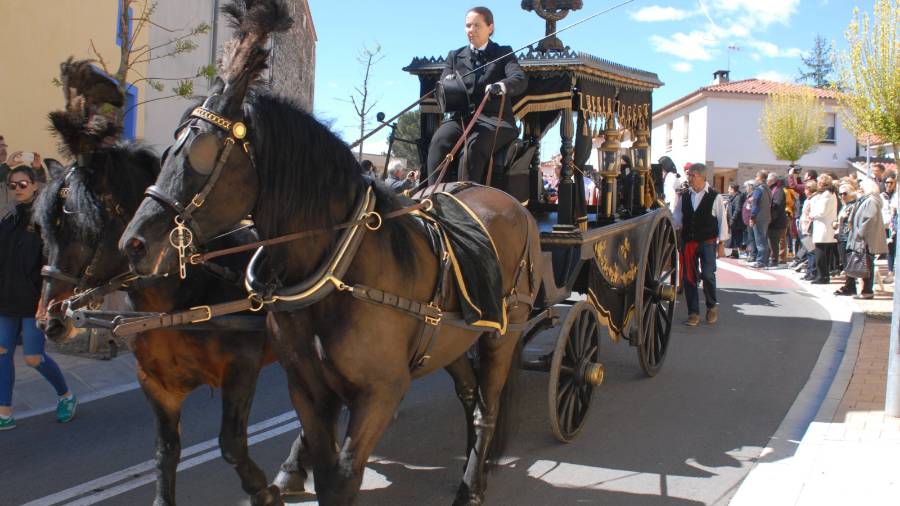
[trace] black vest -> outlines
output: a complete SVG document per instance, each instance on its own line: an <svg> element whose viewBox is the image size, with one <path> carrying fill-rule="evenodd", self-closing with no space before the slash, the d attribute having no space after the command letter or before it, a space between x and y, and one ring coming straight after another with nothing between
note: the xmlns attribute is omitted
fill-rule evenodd
<svg viewBox="0 0 900 506"><path fill-rule="evenodd" d="M695 211L693 208L690 190L686 192L682 195L681 201L682 211L682 222L683 226L682 231L684 242L697 241L701 242L718 237L719 226L717 219L712 215L713 205L718 195L716 191L708 187L706 193Z"/></svg>

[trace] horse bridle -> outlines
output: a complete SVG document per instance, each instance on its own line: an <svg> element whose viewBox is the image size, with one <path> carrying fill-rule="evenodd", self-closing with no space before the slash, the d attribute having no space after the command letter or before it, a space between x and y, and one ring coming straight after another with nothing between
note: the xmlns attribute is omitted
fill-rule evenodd
<svg viewBox="0 0 900 506"><path fill-rule="evenodd" d="M194 213L201 208L221 175L222 171L235 144L239 142L250 157L250 142L245 140L248 131L246 125L239 121L233 122L222 117L201 105L191 112L190 117L204 120L228 134L224 141L224 146L220 148L215 166L200 191L185 205L178 201L157 185L152 185L145 190L145 195L152 198L174 211L176 215L174 219L175 226L169 234L169 242L177 250L179 257L179 277L184 280L187 274L186 269L190 254L196 251L194 237L203 238L202 229L194 218Z"/></svg>
<svg viewBox="0 0 900 506"><path fill-rule="evenodd" d="M44 265L41 269L41 277L53 279L72 285L74 295L58 303L63 314L70 309L74 310L86 306L91 309L99 309L103 296L119 289L138 278L129 272L122 273L114 277L105 283L89 283L101 261L100 249L98 245L94 250L91 258L77 276L68 273L52 265ZM111 195L102 195L100 199L108 215L121 220L123 224L127 223L122 207L113 201ZM69 194L69 179L77 168L77 164L71 167L64 178L63 186L58 190L58 196L63 200L62 209L65 214L74 214L78 211L71 211L66 209L65 204ZM50 306L47 313L52 312Z"/></svg>

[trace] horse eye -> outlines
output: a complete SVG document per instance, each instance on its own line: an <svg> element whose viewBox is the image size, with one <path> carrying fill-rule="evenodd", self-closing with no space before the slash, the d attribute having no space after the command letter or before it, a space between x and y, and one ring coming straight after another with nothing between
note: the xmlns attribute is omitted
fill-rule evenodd
<svg viewBox="0 0 900 506"><path fill-rule="evenodd" d="M204 175L210 174L213 170L220 147L219 141L216 135L211 133L203 133L193 138L190 142L187 149L189 162L194 171Z"/></svg>

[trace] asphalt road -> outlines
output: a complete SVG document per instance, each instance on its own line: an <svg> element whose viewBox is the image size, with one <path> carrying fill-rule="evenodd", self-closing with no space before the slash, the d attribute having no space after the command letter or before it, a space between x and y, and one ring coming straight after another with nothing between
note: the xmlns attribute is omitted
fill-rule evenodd
<svg viewBox="0 0 900 506"><path fill-rule="evenodd" d="M832 327L827 311L791 282L740 269L719 270L721 316L718 324L688 328L676 323L666 364L657 378L646 378L639 368L635 348L603 338L600 351L606 370L606 382L596 390L586 427L572 444L562 445L549 434L545 373L524 372L519 430L509 449L509 458L489 478L487 505L558 504L657 505L726 504L802 388ZM49 415L32 418L14 431L0 435L0 506L72 504L133 505L153 503L153 426L152 413L138 390L81 405L77 419L62 427ZM441 372L415 383L369 465L358 503L384 505L450 505L461 473L465 437L463 417L448 376ZM178 501L184 505L248 505L235 473L220 457L215 443L220 413L219 395L202 388L189 397L182 421L182 467L178 474ZM272 366L263 372L251 419L251 453L271 478L286 454L299 427L288 403L283 372ZM552 345L553 331L541 335L531 345L532 350ZM684 304L678 303L676 320L686 318ZM315 504L312 495L302 503Z"/></svg>

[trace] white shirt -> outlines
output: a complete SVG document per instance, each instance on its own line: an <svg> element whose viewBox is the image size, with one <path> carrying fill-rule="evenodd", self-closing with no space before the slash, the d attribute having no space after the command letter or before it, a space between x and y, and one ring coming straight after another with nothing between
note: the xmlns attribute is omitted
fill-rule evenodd
<svg viewBox="0 0 900 506"><path fill-rule="evenodd" d="M666 174L663 185L664 195L664 200L668 205L670 210L674 215L675 209L675 205L678 200L677 192L679 185L679 179L677 173L671 172Z"/></svg>
<svg viewBox="0 0 900 506"><path fill-rule="evenodd" d="M717 220L719 231L718 240L725 243L730 237L730 233L727 222L724 202L721 195L717 195L713 203L711 215ZM675 224L675 228L680 230L683 226L683 220L681 202L682 194L676 194L675 209L673 213L673 219ZM705 196L710 186L706 183L701 191L697 192L690 188L689 192L691 199L692 208L696 210L702 200Z"/></svg>

